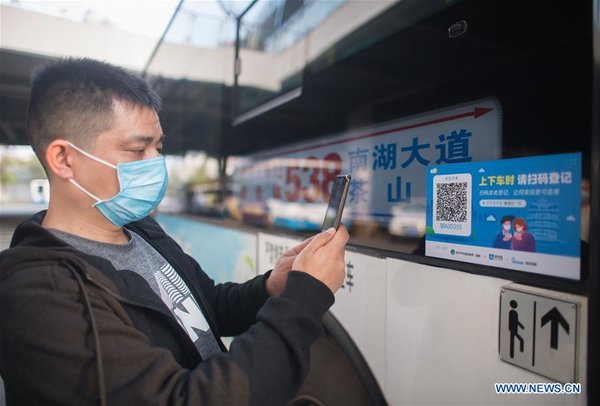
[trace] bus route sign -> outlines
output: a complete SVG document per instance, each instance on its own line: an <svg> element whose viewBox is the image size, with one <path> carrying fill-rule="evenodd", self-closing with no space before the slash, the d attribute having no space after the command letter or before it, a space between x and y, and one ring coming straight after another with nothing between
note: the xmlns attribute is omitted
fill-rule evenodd
<svg viewBox="0 0 600 406"><path fill-rule="evenodd" d="M271 216L278 217L273 211L284 213L296 212L296 206L302 205L302 212L307 213L307 206L319 206L327 203L331 186L337 175L348 172L353 176L345 211L346 218L388 223L394 215L394 208L406 206L420 207L423 218L425 207L425 180L423 174L429 164L439 165L497 159L500 155L501 120L500 107L495 99L485 99L463 105L456 106L325 138L320 140L275 149L248 157L247 163L236 170L235 180L240 186L238 195L241 204L258 205L271 208ZM325 209L314 217L320 221Z"/></svg>

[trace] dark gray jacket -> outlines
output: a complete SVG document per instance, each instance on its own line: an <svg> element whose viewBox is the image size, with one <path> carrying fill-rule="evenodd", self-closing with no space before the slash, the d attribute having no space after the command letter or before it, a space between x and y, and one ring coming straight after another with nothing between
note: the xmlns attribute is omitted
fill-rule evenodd
<svg viewBox="0 0 600 406"><path fill-rule="evenodd" d="M269 298L264 287L266 276L259 276L243 284L215 284L189 256L150 218L128 225L158 251L184 279L198 303L203 307L211 328L219 336L237 336L230 349L203 362L186 332L179 325L169 310L141 276L126 270L116 270L107 260L85 254L64 243L40 226L44 211L18 226L10 248L0 253L0 373L4 379L8 404L98 404L102 394L110 405L155 404L226 405L284 405L300 387L308 371L310 346L322 333L321 318L334 301L331 291L319 281L304 273L292 271L282 296Z"/></svg>

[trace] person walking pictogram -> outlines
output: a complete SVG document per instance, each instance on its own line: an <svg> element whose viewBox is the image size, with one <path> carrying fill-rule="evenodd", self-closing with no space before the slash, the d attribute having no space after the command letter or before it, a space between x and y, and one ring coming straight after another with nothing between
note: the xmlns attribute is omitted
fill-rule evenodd
<svg viewBox="0 0 600 406"><path fill-rule="evenodd" d="M519 306L515 300L511 300L510 303L512 310L509 311L509 320L508 320L510 335L510 357L514 359L514 342L515 336L519 341L519 348L520 352L524 352L524 342L523 338L519 334L519 327L523 329L525 328L519 321L518 313L515 309Z"/></svg>

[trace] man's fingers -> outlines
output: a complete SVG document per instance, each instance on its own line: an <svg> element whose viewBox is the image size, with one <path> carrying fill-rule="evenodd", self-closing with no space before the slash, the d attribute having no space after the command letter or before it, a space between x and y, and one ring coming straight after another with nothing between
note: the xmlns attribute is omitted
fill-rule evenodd
<svg viewBox="0 0 600 406"><path fill-rule="evenodd" d="M314 239L316 235L313 235L291 249L292 252L297 255L298 254Z"/></svg>
<svg viewBox="0 0 600 406"><path fill-rule="evenodd" d="M336 242L340 241L340 244L345 245L349 239L349 234L347 228L342 224L341 223L338 229L333 238Z"/></svg>
<svg viewBox="0 0 600 406"><path fill-rule="evenodd" d="M336 232L335 228L331 227L331 228L316 235L312 237L312 239L306 247L305 249L309 252L314 252L326 244L332 239Z"/></svg>

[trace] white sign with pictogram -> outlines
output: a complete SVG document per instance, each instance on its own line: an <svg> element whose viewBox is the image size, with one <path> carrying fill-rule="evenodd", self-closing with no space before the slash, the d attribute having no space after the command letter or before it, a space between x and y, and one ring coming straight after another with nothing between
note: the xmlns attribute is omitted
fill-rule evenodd
<svg viewBox="0 0 600 406"><path fill-rule="evenodd" d="M576 357L578 304L576 303L506 288L502 288L500 297L499 348L499 356L502 360L563 383L576 382Z"/></svg>

